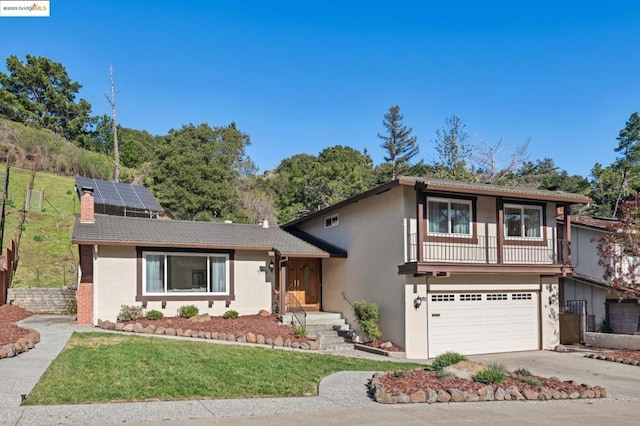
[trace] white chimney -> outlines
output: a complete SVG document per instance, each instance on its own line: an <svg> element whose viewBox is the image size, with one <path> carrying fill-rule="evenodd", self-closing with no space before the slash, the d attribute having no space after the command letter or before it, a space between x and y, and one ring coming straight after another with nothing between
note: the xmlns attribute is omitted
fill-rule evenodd
<svg viewBox="0 0 640 426"><path fill-rule="evenodd" d="M269 224L268 219L264 219L263 224L262 222L262 227L265 228L269 228Z"/></svg>

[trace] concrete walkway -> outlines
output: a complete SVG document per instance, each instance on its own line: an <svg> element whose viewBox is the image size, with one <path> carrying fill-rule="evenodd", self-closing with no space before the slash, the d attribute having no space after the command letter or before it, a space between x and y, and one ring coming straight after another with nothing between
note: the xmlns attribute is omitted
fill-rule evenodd
<svg viewBox="0 0 640 426"><path fill-rule="evenodd" d="M584 383L605 386L609 392L607 400L528 402L504 402L449 404L420 404L385 406L374 402L367 397L366 384L372 372L341 372L322 379L317 397L177 401L161 402L63 405L53 406L20 406L21 396L30 392L53 359L58 355L73 332L94 331L91 327L76 326L70 317L37 315L20 322L21 326L38 330L41 334L41 342L32 350L15 358L0 360L0 425L46 425L127 423L132 424L171 424L177 422L196 425L213 424L237 425L244 424L268 424L291 425L302 423L313 425L328 424L431 424L574 424L586 425L613 421L617 425L636 424L640 411L640 367L619 364L585 358L579 353L560 354L540 351L472 357L478 360L503 362L509 369L526 368L536 374L577 380ZM387 358L359 351L339 351L343 355L389 360Z"/></svg>

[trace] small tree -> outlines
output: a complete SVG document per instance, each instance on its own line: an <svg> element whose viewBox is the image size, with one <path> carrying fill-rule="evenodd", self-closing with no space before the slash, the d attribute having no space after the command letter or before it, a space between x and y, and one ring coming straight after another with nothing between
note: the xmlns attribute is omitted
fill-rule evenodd
<svg viewBox="0 0 640 426"><path fill-rule="evenodd" d="M610 225L607 235L599 239L597 246L598 255L600 256L599 265L604 268L604 279L609 281L612 287L618 291L622 297L628 296L636 297L640 292L640 193L636 193L634 198L621 204L619 209L620 213L618 220Z"/></svg>

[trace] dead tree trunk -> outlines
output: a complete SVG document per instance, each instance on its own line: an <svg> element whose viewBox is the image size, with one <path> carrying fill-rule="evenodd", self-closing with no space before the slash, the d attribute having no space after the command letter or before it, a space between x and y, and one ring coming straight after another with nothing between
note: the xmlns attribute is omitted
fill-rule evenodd
<svg viewBox="0 0 640 426"><path fill-rule="evenodd" d="M117 116L115 96L115 88L113 72L113 68L114 67L110 66L110 76L111 92L111 96L104 94L112 108L113 133L114 155L115 168L114 173L114 182L119 183L120 167L119 150L117 132Z"/></svg>

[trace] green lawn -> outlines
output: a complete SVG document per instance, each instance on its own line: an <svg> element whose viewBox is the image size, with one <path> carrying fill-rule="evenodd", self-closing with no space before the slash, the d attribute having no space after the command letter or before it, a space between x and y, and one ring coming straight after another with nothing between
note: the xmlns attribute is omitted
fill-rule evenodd
<svg viewBox="0 0 640 426"><path fill-rule="evenodd" d="M202 398L230 398L316 395L319 380L335 372L348 370L367 371L405 370L424 366L417 364L386 362L266 348L234 346L106 333L74 333L65 348L45 373L24 403L31 405L153 400L172 400Z"/></svg>

